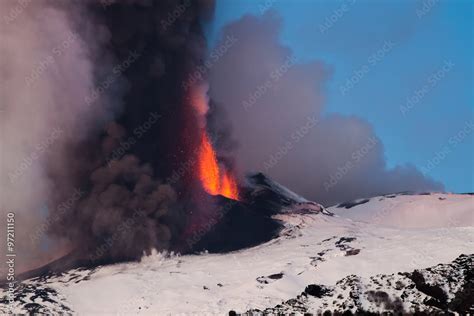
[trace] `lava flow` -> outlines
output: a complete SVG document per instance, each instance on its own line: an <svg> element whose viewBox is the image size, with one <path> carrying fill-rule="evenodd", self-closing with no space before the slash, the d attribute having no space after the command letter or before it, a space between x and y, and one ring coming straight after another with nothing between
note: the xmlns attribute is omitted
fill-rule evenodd
<svg viewBox="0 0 474 316"><path fill-rule="evenodd" d="M231 199L238 200L238 190L235 178L229 171L220 169L214 149L208 137L207 132L203 129L201 142L199 150L198 159L199 177L204 189L210 194L215 195L221 195Z"/></svg>

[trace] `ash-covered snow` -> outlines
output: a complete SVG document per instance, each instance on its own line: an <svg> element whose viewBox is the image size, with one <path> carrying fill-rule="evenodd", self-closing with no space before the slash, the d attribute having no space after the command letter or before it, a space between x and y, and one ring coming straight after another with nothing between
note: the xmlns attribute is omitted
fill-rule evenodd
<svg viewBox="0 0 474 316"><path fill-rule="evenodd" d="M57 314L59 310L66 314L91 315L224 315L232 311L243 313L250 311L313 313L327 310L350 311L421 311L432 312L469 310L472 299L472 266L474 243L474 227L468 217L474 213L474 197L466 195L434 194L430 195L402 195L374 198L367 202L348 209L333 207L327 210L307 201L298 201L291 212L288 204L283 212L274 216L286 224L279 237L255 247L224 254L175 255L171 254L155 254L143 258L141 262L116 264L89 269L76 269L57 275L51 275L25 281L18 285L14 313L27 313L35 308L43 313ZM449 219L450 215L463 220L462 224L456 225L449 221L440 221L431 217L442 216ZM404 214L400 217L383 210L387 208ZM421 209L426 217L424 224L416 212ZM5 313L7 307L4 300L0 307L0 313ZM44 290L41 295L30 294L36 289ZM410 213L417 222L415 227L409 220ZM422 209L423 203L430 208ZM0 297L6 295L3 289ZM362 213L358 219L356 212Z"/></svg>

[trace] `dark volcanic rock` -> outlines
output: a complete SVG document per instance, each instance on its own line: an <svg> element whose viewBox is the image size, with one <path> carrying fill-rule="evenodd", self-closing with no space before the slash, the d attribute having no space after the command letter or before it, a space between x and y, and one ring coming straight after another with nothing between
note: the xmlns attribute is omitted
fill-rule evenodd
<svg viewBox="0 0 474 316"><path fill-rule="evenodd" d="M448 299L447 295L442 288L442 284L431 285L426 283L425 279L423 275L420 271L416 270L407 276L414 282L416 289L431 297L424 302L428 305L437 307L441 309L445 309L447 305L447 301Z"/></svg>
<svg viewBox="0 0 474 316"><path fill-rule="evenodd" d="M347 250L345 254L345 256L351 256L356 255L360 253L360 249L349 249L351 250Z"/></svg>
<svg viewBox="0 0 474 316"><path fill-rule="evenodd" d="M339 208L344 208L349 209L353 207L367 203L371 200L369 199L361 199L363 200L358 200L346 202L342 203L337 206Z"/></svg>
<svg viewBox="0 0 474 316"><path fill-rule="evenodd" d="M353 275L348 276L340 280L333 286L314 284L308 285L300 295L274 307L270 307L260 312L259 315L276 314L308 313L330 315L377 315L384 313L397 315L404 314L427 315L443 315L457 313L464 315L474 313L474 255L470 255L462 255L449 264L441 264L407 273L401 273L386 275L376 275L366 279ZM257 310L250 310L244 315L251 315Z"/></svg>
<svg viewBox="0 0 474 316"><path fill-rule="evenodd" d="M207 232L198 238L192 248L193 253L206 250L212 253L218 253L238 250L258 245L277 237L283 228L283 223L271 216L292 210L299 213L321 213L328 216L334 215L318 204L307 200L267 177L262 172L248 177L248 186L242 189L241 201L230 200L221 196L215 197L219 212L222 215L217 223Z"/></svg>
<svg viewBox="0 0 474 316"><path fill-rule="evenodd" d="M331 292L331 290L324 286L314 284L310 284L312 285L309 285L305 288L304 293L305 293L312 296L320 298L326 295Z"/></svg>
<svg viewBox="0 0 474 316"><path fill-rule="evenodd" d="M268 284L273 282L282 278L284 274L282 273L275 273L277 274L272 274L267 276L263 276L259 277L255 280L258 280L256 281L262 284Z"/></svg>
<svg viewBox="0 0 474 316"><path fill-rule="evenodd" d="M225 213L213 227L206 233L202 236L198 236L192 248L192 252L200 252L206 250L212 253L219 253L233 251L255 246L268 241L278 236L283 227L281 222L272 218L266 210L262 210L244 202L229 200L223 197L218 197L221 201L222 209L225 209Z"/></svg>

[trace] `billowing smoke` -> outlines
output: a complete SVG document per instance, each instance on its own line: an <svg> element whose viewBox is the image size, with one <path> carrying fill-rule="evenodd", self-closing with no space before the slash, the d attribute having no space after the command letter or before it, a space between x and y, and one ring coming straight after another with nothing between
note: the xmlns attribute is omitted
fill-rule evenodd
<svg viewBox="0 0 474 316"><path fill-rule="evenodd" d="M212 15L214 2L206 0L119 0L58 2L46 0L24 1L5 0L0 2L2 14L0 76L2 81L1 100L1 218L10 212L15 213L17 272L34 267L69 252L92 263L139 258L143 252L180 247L183 236L192 235L194 228L207 221L209 196L202 192L194 171L203 125L202 116L207 112L209 133L220 149L219 157L229 171L236 165L242 172L263 171L303 195L325 203L382 193L405 190L440 189L440 185L425 178L412 166L386 170L382 146L369 124L355 117L323 116L324 86L332 71L321 62L300 63L292 57L291 51L278 42L279 20L267 15L261 18L246 17L226 28L221 42L205 64L206 44L201 24ZM194 92L208 90L203 79L211 69L210 89L213 100L210 105L196 108Z"/></svg>
<svg viewBox="0 0 474 316"><path fill-rule="evenodd" d="M412 190L442 190L443 186L423 176L414 166L399 166L393 169L386 169L383 146L370 125L360 118L333 114L323 115L325 86L333 70L322 62L299 62L292 54L291 50L279 42L279 33L282 21L270 12L260 17L246 16L226 27L223 32L221 41L216 47L222 46L227 37L237 38L236 44L222 55L212 68L210 77L211 97L225 113L232 126L232 135L237 143L235 147L235 157L242 173L250 171L262 171L297 192L316 201L328 204L351 199L385 193ZM218 124L221 119L214 119Z"/></svg>
<svg viewBox="0 0 474 316"><path fill-rule="evenodd" d="M190 110L187 90L190 73L202 62L206 49L201 23L213 14L213 1L202 0L166 1L107 1L61 2L44 0L26 1L7 0L0 3L3 18L1 32L2 39L0 69L2 83L1 142L2 219L9 211L16 214L16 250L18 254L17 270L34 267L72 250L93 261L138 258L144 250L167 248L185 223L184 216L186 206L177 199L188 194L191 172L185 172L176 177L172 177L196 152L199 124L196 114Z"/></svg>
<svg viewBox="0 0 474 316"><path fill-rule="evenodd" d="M65 244L61 242L50 243L45 239L38 243L30 238L30 234L43 224L48 215L48 208L52 200L74 196L74 189L70 180L73 176L72 163L65 159L69 146L88 137L94 128L105 120L108 112L105 107L101 109L96 106L87 106L84 102L84 97L94 88L93 65L89 57L89 48L79 34L72 27L65 9L51 6L46 1L13 1L7 0L0 3L3 19L0 33L2 40L1 50L0 73L2 83L1 94L2 106L1 119L1 211L3 220L7 212L14 212L16 221L16 249L18 256L17 268L36 265L39 261L48 260L50 256L64 249ZM60 175L59 182L53 181L53 175ZM6 243L1 243L1 247L3 251ZM4 229L2 229L2 240L4 240Z"/></svg>

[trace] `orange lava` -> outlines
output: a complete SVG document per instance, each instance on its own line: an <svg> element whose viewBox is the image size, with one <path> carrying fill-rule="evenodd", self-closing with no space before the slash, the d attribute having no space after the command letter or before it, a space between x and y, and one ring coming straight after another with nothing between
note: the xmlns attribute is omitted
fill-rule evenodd
<svg viewBox="0 0 474 316"><path fill-rule="evenodd" d="M199 177L204 188L209 194L216 195L221 195L231 199L238 200L238 192L237 183L232 174L225 170L221 172L216 155L216 154L205 130L202 133L202 138L199 150L198 159L198 167Z"/></svg>
<svg viewBox="0 0 474 316"><path fill-rule="evenodd" d="M206 191L210 194L215 195L219 194L220 182L220 175L219 168L215 152L210 142L206 133L204 132L202 136L198 159L199 167L199 176L203 186Z"/></svg>
<svg viewBox="0 0 474 316"><path fill-rule="evenodd" d="M221 192L220 194L226 197L236 200L238 200L238 191L237 184L235 179L232 175L227 172L225 172L222 178L221 187Z"/></svg>

